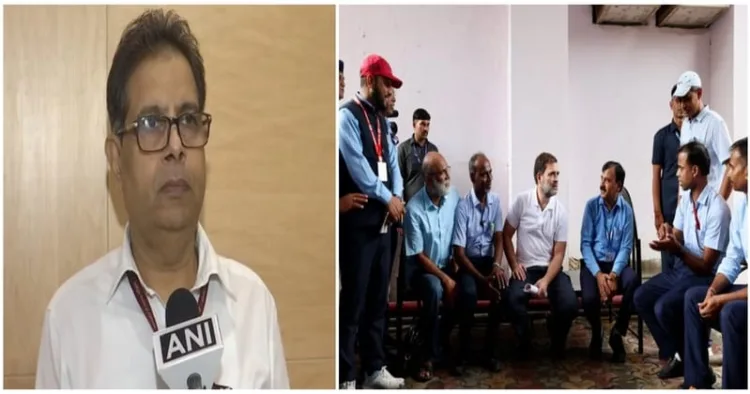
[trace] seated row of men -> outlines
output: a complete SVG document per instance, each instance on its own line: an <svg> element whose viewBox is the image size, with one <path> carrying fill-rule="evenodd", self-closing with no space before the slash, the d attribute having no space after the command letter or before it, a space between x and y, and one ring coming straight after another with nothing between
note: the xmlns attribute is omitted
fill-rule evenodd
<svg viewBox="0 0 750 394"><path fill-rule="evenodd" d="M445 355L454 373L461 374L469 359L471 330L478 298L483 295L491 300L484 358L486 366L493 372L501 369L493 344L502 309L508 314L519 342L518 356L526 357L530 350L528 302L531 297L548 297L552 312L550 329L552 357L563 358L568 331L578 312L578 301L570 279L561 269L567 241L568 218L564 205L556 198L559 174L556 157L548 153L539 154L534 165L535 187L515 197L504 222L499 196L492 192L492 168L489 159L481 153L473 155L468 164L473 189L462 198L450 185L450 166L439 152L428 152L422 163L424 186L407 203L404 225L407 262L406 277L423 303L421 321L425 344L417 379L429 380L433 373L433 363ZM746 287L730 286L736 278L747 249L744 234L744 208L738 210L729 251L723 259L730 236L730 213L725 201L706 183L711 161L705 147L696 141L680 147L678 177L683 191L674 226L665 225L650 247L676 254L678 262L673 271L657 275L642 286L628 263L633 245L634 214L630 204L621 196L626 173L619 163L610 161L602 167L599 195L589 200L585 206L581 231L581 251L585 268L580 270L581 295L584 312L592 328L590 356L597 359L602 357L603 335L600 315L602 306L618 293L622 295L621 307L609 337L613 362L625 362L624 338L634 308L641 314L660 348L660 358L671 359L658 375L663 378L682 376L682 357L690 364L686 386L704 387L712 383L707 362L707 332L703 320L714 318L722 303L728 304L722 310L725 362L724 387L741 387L746 377ZM735 190L742 191L746 202L746 138L733 145L728 167ZM448 356L448 338L456 321L459 325L459 353ZM696 326L686 338L683 323ZM731 334L731 329L744 333L741 339ZM502 265L503 254L508 259L508 268ZM729 296L713 296L727 291L734 292ZM517 232L517 249L511 242ZM440 318L441 301L444 307Z"/></svg>
<svg viewBox="0 0 750 394"><path fill-rule="evenodd" d="M504 221L499 196L492 192L492 168L489 159L481 153L473 155L468 164L473 188L463 199L450 185L450 172L446 159L436 151L425 155L422 166L425 186L407 203L404 225L407 262L406 276L423 303L421 322L427 344L417 379L431 379L434 361L446 353L451 327L458 319L460 351L451 367L459 375L468 362L470 334L478 296L489 295L491 302L484 360L489 370L498 371L500 367L493 342L502 309L507 310L519 343L518 355L525 358L530 352L530 323L527 307L530 297L548 298L553 314L550 326L552 355L559 358L564 356L566 340L573 320L578 312L578 301L570 279L562 269L567 243L568 218L566 209L556 197L559 173L556 158L548 153L539 154L534 165L535 188L516 196ZM626 174L618 162L607 162L602 169L600 195L590 200L585 212L581 247L588 269L580 271L584 308L594 330L590 353L597 358L602 356L601 303L609 299L619 290L631 299L638 283L632 270L627 264L632 247L633 215L630 205L620 196ZM625 352L622 337L626 332L632 308L623 307L610 337L614 361L624 362ZM439 320L440 301L445 303L443 315ZM508 267L502 265L503 254L508 259ZM517 233L517 249L511 239Z"/></svg>

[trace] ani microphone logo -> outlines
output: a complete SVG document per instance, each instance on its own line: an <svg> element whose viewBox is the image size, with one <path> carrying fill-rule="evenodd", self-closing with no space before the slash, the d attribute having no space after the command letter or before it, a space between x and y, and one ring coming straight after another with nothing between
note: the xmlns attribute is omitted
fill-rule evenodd
<svg viewBox="0 0 750 394"><path fill-rule="evenodd" d="M184 327L176 331L165 333L159 339L161 343L161 354L163 362L166 363L174 361L203 349L211 347L217 343L217 339L211 319L209 318Z"/></svg>

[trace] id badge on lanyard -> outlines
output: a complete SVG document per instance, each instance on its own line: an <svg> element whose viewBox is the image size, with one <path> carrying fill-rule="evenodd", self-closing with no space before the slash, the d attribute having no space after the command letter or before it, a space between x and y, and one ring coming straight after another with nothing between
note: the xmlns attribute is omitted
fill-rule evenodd
<svg viewBox="0 0 750 394"><path fill-rule="evenodd" d="M378 157L377 170L378 179L383 182L388 182L388 168L383 158L382 133L381 125L376 116L377 126L377 134L375 133L366 110L358 98L355 100L362 110L372 137L377 157Z"/></svg>

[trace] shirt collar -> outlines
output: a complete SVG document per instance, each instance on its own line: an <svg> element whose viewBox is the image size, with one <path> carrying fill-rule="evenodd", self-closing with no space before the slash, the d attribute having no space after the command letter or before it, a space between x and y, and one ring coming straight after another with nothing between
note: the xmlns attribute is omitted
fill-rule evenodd
<svg viewBox="0 0 750 394"><path fill-rule="evenodd" d="M213 276L218 277L220 283L231 297L234 298L236 294L232 291L231 280L225 265L219 265L219 258L212 246L202 226L198 224L196 239L198 251L198 270L195 284L191 290L197 289L206 285ZM137 276L149 296L153 296L156 293L144 283L136 265L132 254L129 223L125 228L125 232L124 241L116 258L118 259L114 278L107 300L108 304L121 284L127 282L126 275L127 271L133 271Z"/></svg>
<svg viewBox="0 0 750 394"><path fill-rule="evenodd" d="M697 202L698 206L703 206L707 205L708 199L712 192L716 193L711 186L707 185L706 185L699 196L696 202ZM691 195L690 192L688 195L691 200L693 199L689 196Z"/></svg>
<svg viewBox="0 0 750 394"><path fill-rule="evenodd" d="M424 145L422 146L420 146L417 142L414 134L413 133L411 139L410 137L411 143L411 145L415 147L419 147L420 149L425 148L425 150L428 146L428 141L426 138Z"/></svg>
<svg viewBox="0 0 750 394"><path fill-rule="evenodd" d="M445 203L446 196L441 197L438 207L432 201L429 195L426 190L426 186L423 186L422 190L424 202L424 209L427 211L432 210L436 210L443 205L444 201Z"/></svg>
<svg viewBox="0 0 750 394"><path fill-rule="evenodd" d="M695 118L689 121L693 122L702 122L704 118L705 119L708 114L709 110L709 106L705 105L701 110L695 117Z"/></svg>
<svg viewBox="0 0 750 394"><path fill-rule="evenodd" d="M369 108L374 110L374 106L359 92L357 92L356 97L359 101L365 105L367 105Z"/></svg>
<svg viewBox="0 0 750 394"><path fill-rule="evenodd" d="M618 194L615 204L612 211L613 211L617 208L622 209L622 201L624 200L622 196ZM600 194L599 199L599 204L607 210L607 206L602 196Z"/></svg>
<svg viewBox="0 0 750 394"><path fill-rule="evenodd" d="M476 195L475 191L472 186L470 193L470 200L473 206L475 207L480 206L481 203ZM490 193L488 192L486 196L486 200L488 206L493 204L493 200L490 197Z"/></svg>
<svg viewBox="0 0 750 394"><path fill-rule="evenodd" d="M543 211L550 210L554 209L554 207L556 203L556 195L551 197L550 198L545 208L543 210L538 200L537 191L537 187L536 187L532 189L531 194L532 204L538 208Z"/></svg>
<svg viewBox="0 0 750 394"><path fill-rule="evenodd" d="M677 125L674 120L672 120L669 126L669 131L675 133L680 134L680 129Z"/></svg>

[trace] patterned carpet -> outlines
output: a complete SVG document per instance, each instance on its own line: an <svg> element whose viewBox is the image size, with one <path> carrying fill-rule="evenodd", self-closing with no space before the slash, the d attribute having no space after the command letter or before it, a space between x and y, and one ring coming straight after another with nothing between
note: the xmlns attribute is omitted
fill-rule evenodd
<svg viewBox="0 0 750 394"><path fill-rule="evenodd" d="M460 377L453 377L447 370L436 368L434 377L430 382L422 383L407 377L407 388L422 389L599 389L677 389L682 382L682 378L663 381L654 376L662 366L657 357L657 347L644 324L644 354L637 354L637 338L630 333L625 339L628 356L625 364L613 364L606 361L611 352L607 344L609 325L605 318L604 361L593 361L588 358L588 347L590 339L588 324L584 318L577 318L569 335L567 355L565 361L552 361L548 355L549 340L543 321L535 323L533 348L534 352L529 361L523 362L512 360L514 337L509 325L502 325L500 332L500 355L503 369L498 373L492 373L473 362L467 373ZM720 336L713 332L712 366L717 376L716 388L720 387L721 366L714 362L720 360L721 344ZM476 330L473 337L478 354L484 338L484 330ZM634 320L630 327L634 329L638 326Z"/></svg>

